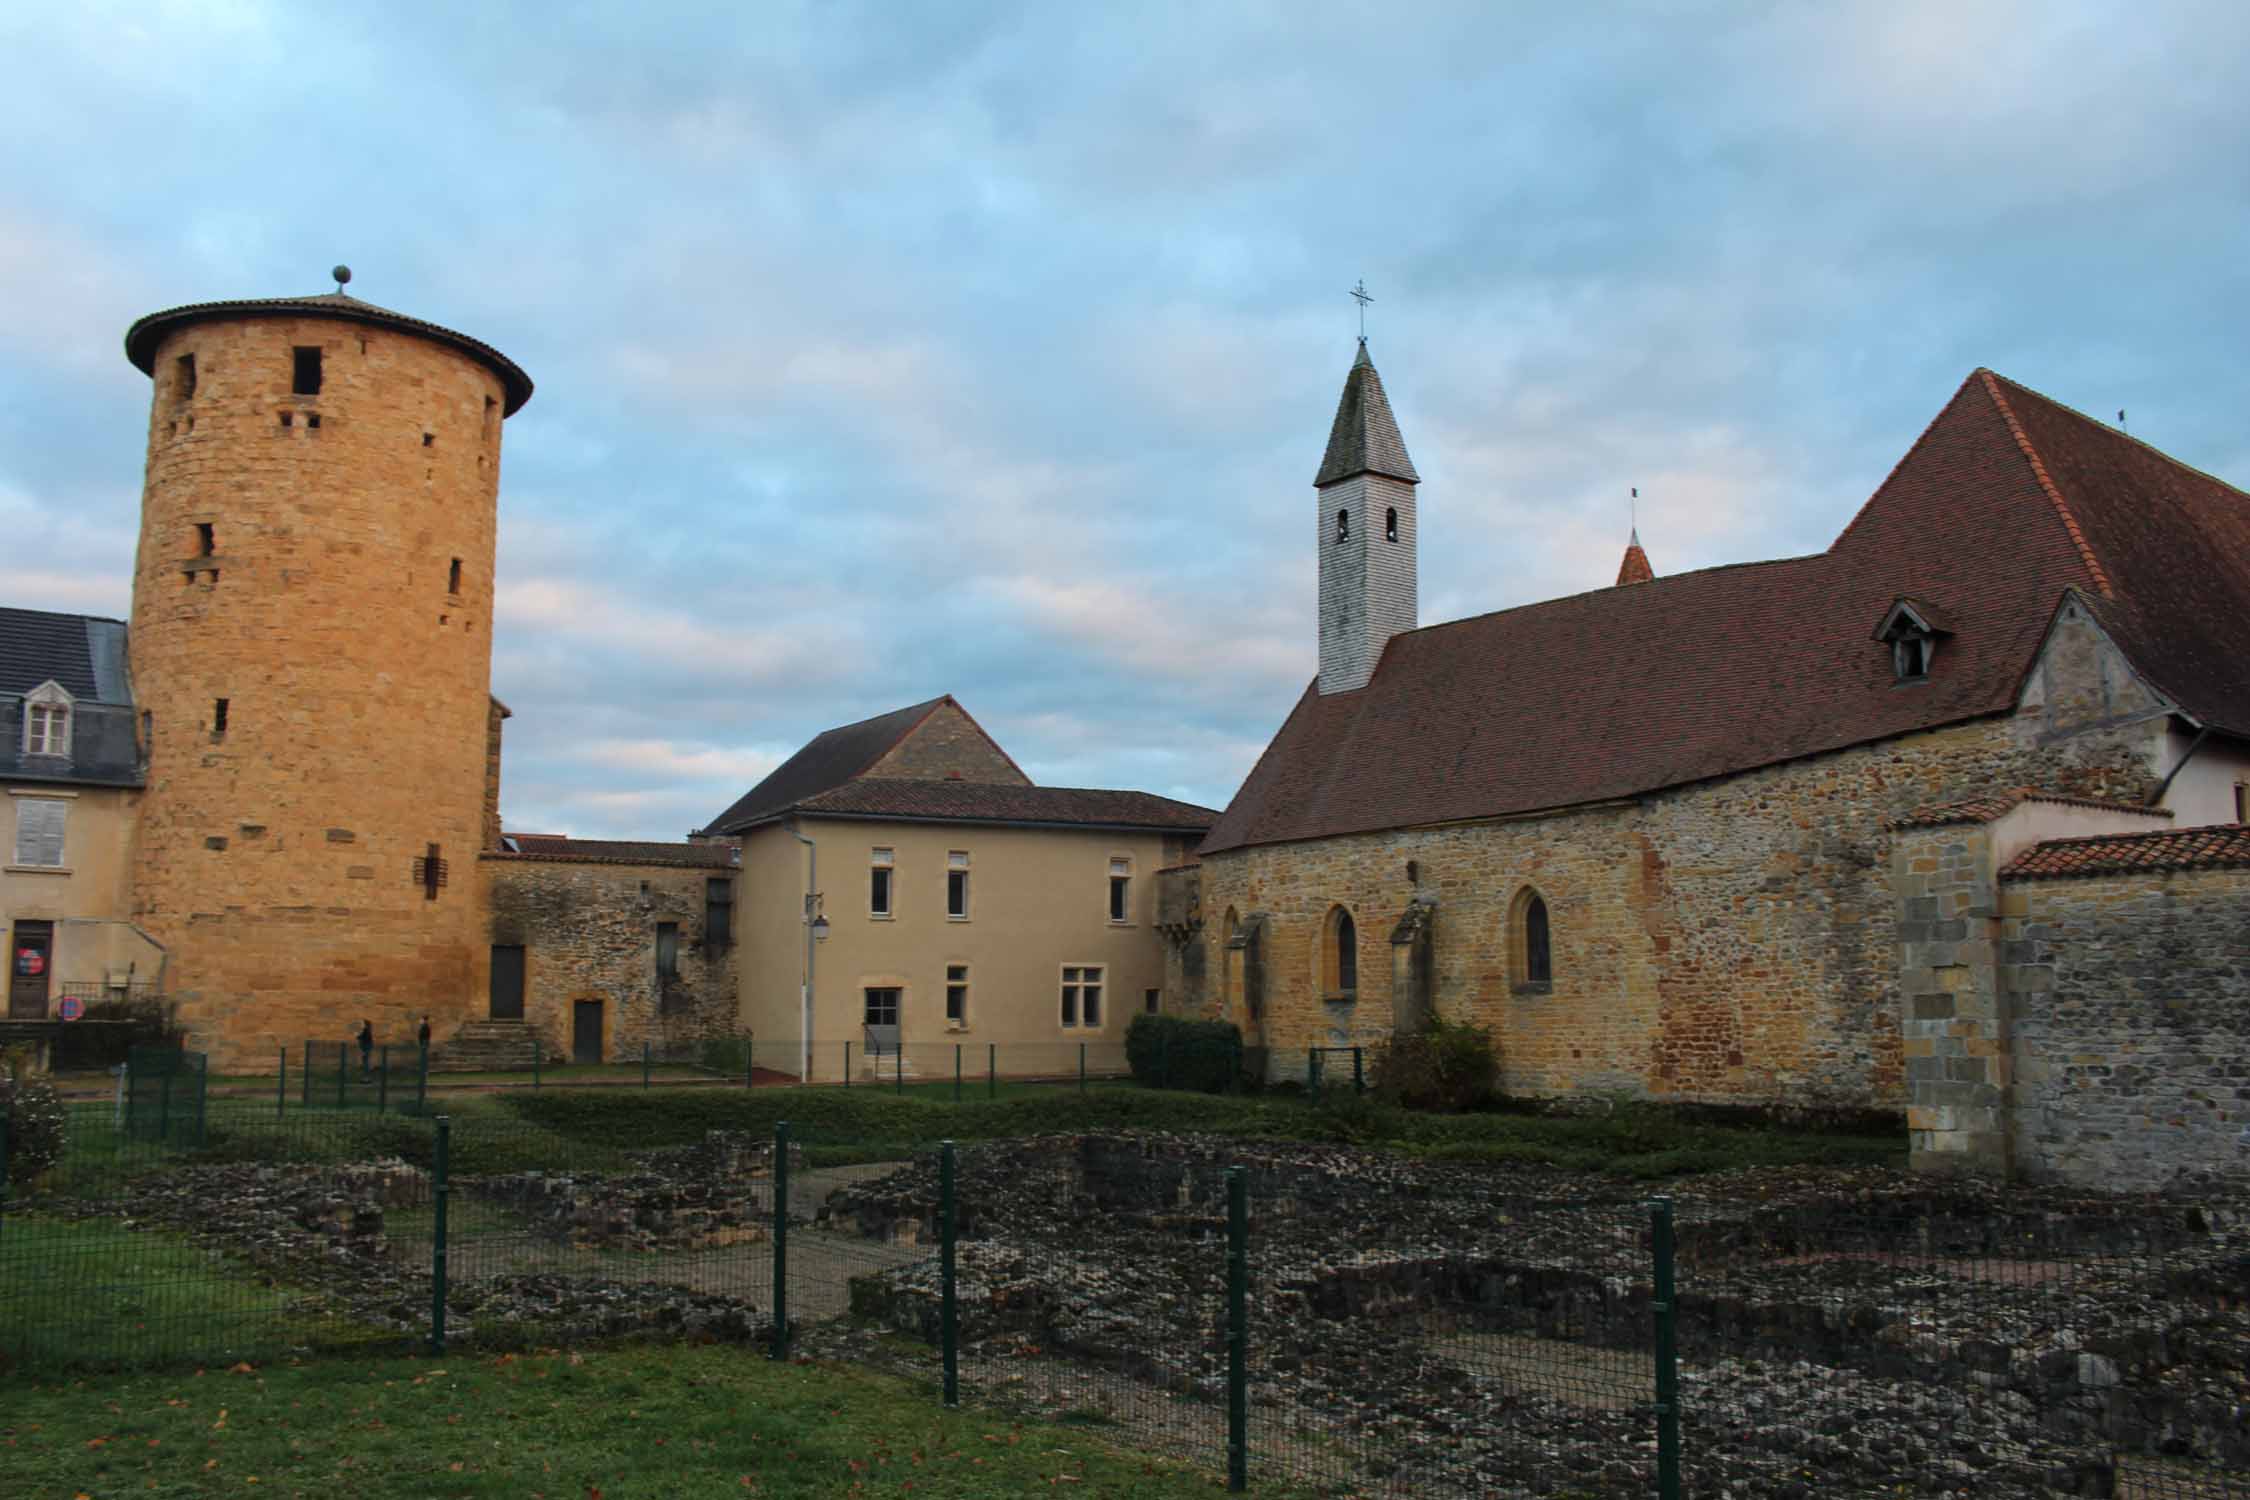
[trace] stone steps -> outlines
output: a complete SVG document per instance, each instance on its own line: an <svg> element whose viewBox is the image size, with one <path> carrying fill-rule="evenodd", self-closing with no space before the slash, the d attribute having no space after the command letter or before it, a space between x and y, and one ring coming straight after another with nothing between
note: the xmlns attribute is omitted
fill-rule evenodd
<svg viewBox="0 0 2250 1500"><path fill-rule="evenodd" d="M436 1072L530 1071L534 1065L535 1032L523 1021L478 1021L463 1024L452 1037L432 1048L431 1069ZM561 1062L561 1057L545 1056L544 1061Z"/></svg>

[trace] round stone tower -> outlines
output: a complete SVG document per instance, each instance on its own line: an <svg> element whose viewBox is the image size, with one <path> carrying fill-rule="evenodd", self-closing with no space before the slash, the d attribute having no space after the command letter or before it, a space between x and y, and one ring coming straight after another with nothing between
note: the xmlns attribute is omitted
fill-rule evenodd
<svg viewBox="0 0 2250 1500"><path fill-rule="evenodd" d="M167 984L194 1039L222 1067L273 1060L276 1048L349 1038L365 1017L383 1042L408 1042L425 1011L440 1030L478 1013L487 973L476 854L487 840L488 755L499 714L488 693L502 421L529 398L532 382L512 361L476 339L344 295L335 294L186 305L140 318L126 334L127 357L155 382L128 648L148 767L134 858L135 917L168 951Z"/></svg>

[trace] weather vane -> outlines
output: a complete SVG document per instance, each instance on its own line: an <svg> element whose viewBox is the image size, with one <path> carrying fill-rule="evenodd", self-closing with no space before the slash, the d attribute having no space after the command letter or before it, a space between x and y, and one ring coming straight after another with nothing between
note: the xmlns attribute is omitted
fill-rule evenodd
<svg viewBox="0 0 2250 1500"><path fill-rule="evenodd" d="M1359 304L1359 339L1362 344L1366 342L1365 325L1366 306L1374 299L1365 289L1363 277L1355 285L1350 294Z"/></svg>

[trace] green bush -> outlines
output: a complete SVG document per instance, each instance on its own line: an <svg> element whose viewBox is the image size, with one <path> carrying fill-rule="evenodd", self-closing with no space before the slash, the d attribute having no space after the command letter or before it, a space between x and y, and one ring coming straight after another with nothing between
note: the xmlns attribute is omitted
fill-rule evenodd
<svg viewBox="0 0 2250 1500"><path fill-rule="evenodd" d="M1490 1103L1498 1080L1499 1062L1489 1033L1474 1024L1433 1018L1425 1030L1395 1039L1376 1055L1372 1085L1380 1098L1409 1109L1457 1114Z"/></svg>
<svg viewBox="0 0 2250 1500"><path fill-rule="evenodd" d="M58 1164L64 1155L66 1111L54 1088L44 1080L23 1078L19 1063L0 1068L0 1118L4 1118L6 1131L5 1180L16 1188L26 1187Z"/></svg>
<svg viewBox="0 0 2250 1500"><path fill-rule="evenodd" d="M1147 1086L1215 1093L1228 1092L1239 1086L1243 1049L1239 1028L1230 1023L1142 1013L1133 1018L1127 1029L1125 1043L1128 1065L1135 1081Z"/></svg>
<svg viewBox="0 0 2250 1500"><path fill-rule="evenodd" d="M183 1045L187 1030L178 1024L175 1006L158 999L98 999L87 1003L80 1021L64 1026L55 1042L50 1064L56 1071L73 1072L109 1068L126 1062L132 1048L141 1045Z"/></svg>

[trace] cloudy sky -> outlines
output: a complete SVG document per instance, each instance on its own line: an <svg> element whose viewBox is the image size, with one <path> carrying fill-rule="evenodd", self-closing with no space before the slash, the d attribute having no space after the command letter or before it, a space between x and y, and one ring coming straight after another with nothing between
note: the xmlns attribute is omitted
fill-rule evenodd
<svg viewBox="0 0 2250 1500"><path fill-rule="evenodd" d="M1356 332L1350 285L1367 279L1371 346L1420 472L1425 622L1601 586L1613 578L1637 484L1642 535L1659 572L1822 549L1969 370L1985 363L2240 484L2249 482L2250 146L2250 6L1890 0L1864 4L1160 4L350 5L137 1L0 10L0 604L126 614L148 385L119 352L130 319L181 301L326 291L325 268L348 260L357 295L488 339L531 371L539 392L506 431L494 690L512 705L504 811L516 829L672 837L704 821L818 729L951 690L1042 783L1133 786L1223 805L1314 669L1314 472Z"/></svg>

